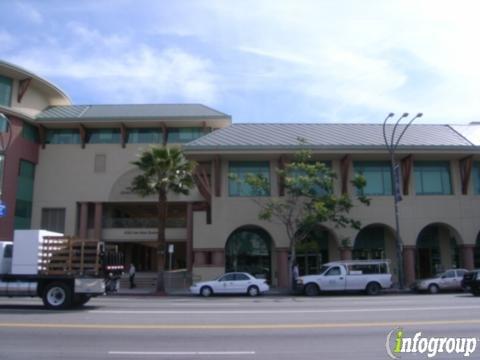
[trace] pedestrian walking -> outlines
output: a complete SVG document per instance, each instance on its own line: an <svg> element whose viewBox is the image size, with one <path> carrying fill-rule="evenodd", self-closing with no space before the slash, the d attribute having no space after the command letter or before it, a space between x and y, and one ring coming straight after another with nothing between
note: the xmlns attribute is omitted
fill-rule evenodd
<svg viewBox="0 0 480 360"><path fill-rule="evenodd" d="M130 289L132 289L136 287L135 282L135 275L136 271L135 267L131 262L129 269L129 275Z"/></svg>

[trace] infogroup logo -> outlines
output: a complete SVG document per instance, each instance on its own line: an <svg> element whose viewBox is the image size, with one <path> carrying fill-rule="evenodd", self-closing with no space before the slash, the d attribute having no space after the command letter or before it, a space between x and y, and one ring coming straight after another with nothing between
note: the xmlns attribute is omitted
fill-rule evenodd
<svg viewBox="0 0 480 360"><path fill-rule="evenodd" d="M440 354L458 354L468 358L476 350L478 339L476 338L433 337L422 337L422 332L416 332L413 337L406 337L402 328L396 328L388 333L385 346L388 356L393 359L400 359L402 353L412 353L425 354L428 358L432 358Z"/></svg>

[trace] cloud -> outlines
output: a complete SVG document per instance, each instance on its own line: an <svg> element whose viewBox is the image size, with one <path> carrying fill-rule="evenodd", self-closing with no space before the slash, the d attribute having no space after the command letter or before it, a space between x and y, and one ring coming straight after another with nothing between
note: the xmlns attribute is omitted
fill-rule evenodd
<svg viewBox="0 0 480 360"><path fill-rule="evenodd" d="M37 25L41 25L44 21L43 17L40 12L31 5L26 3L17 1L15 4L18 13L25 19Z"/></svg>

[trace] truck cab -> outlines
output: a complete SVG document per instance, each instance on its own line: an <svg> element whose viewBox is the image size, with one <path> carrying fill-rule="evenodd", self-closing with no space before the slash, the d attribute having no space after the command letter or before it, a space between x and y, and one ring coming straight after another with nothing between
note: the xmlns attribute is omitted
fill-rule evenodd
<svg viewBox="0 0 480 360"><path fill-rule="evenodd" d="M1 243L0 241L0 274L10 274L11 272L12 263L13 245L11 242L6 242L2 241Z"/></svg>
<svg viewBox="0 0 480 360"><path fill-rule="evenodd" d="M301 289L306 295L311 296L316 295L321 291L366 291L367 294L376 295L383 289L391 287L392 283L392 276L389 269L389 260L353 260L351 261L338 261L325 264L319 269L319 273L315 275L302 276L297 279L297 287Z"/></svg>

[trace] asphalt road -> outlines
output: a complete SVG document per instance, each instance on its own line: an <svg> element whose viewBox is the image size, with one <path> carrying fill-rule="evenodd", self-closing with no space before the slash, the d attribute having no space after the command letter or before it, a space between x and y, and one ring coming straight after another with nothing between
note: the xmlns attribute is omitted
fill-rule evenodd
<svg viewBox="0 0 480 360"><path fill-rule="evenodd" d="M69 311L45 311L38 299L14 299L0 298L0 360L21 359L37 360L44 359L110 359L134 360L153 359L329 359L388 359L386 343L389 332L399 327L403 328L405 337L412 337L421 330L423 337L455 337L480 338L480 299L467 294L442 294L438 295L385 295L370 297L362 295L305 297L264 296L256 298L238 297L214 297L205 299L196 297L106 297L94 299L83 308ZM464 355L444 353L436 355L435 359L465 359ZM402 359L428 359L425 354L401 354ZM469 358L480 359L480 340L478 346ZM396 338L394 333L388 348Z"/></svg>

